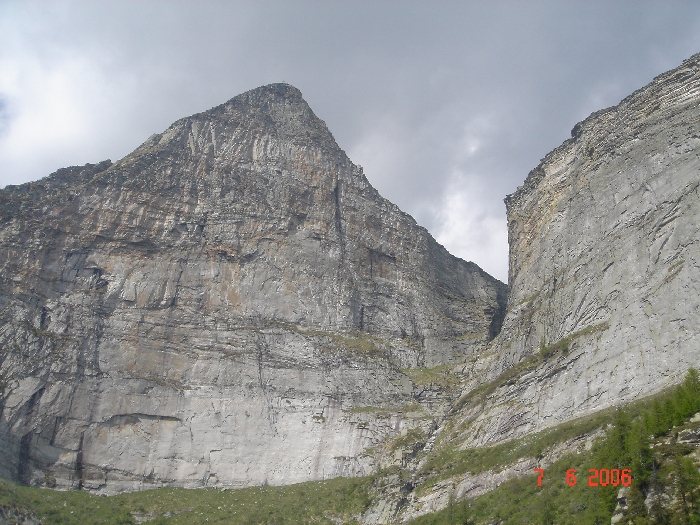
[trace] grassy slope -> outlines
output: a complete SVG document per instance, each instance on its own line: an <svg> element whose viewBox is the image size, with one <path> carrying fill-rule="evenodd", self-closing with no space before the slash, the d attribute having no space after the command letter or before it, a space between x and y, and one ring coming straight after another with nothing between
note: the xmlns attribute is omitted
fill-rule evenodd
<svg viewBox="0 0 700 525"><path fill-rule="evenodd" d="M106 497L95 496L82 491L68 491L64 492L20 486L6 482L0 482L0 508L30 511L45 524L79 525L88 524L135 524L133 513L152 519L147 523L160 524L274 524L313 524L356 523L355 518L367 508L370 502L369 491L372 478L338 478L329 481L311 482L281 487L260 487L232 490L208 489L158 489Z"/></svg>
<svg viewBox="0 0 700 525"><path fill-rule="evenodd" d="M538 488L536 482L537 475L534 471L532 476L512 480L503 484L497 489L473 500L453 502L449 507L439 512L427 515L412 521L410 525L436 525L500 523L504 525L523 525L540 524L575 525L609 524L613 513L617 488L588 487L587 483L588 469L606 467L597 460L595 451L586 453L567 455L546 469L542 488ZM636 515L630 518L635 525L659 523L700 523L700 508L696 505L689 521L684 521L677 503L675 508L667 506L669 522L647 515ZM661 450L655 457L662 484L667 492L673 493L676 482L673 473L674 454ZM576 469L577 483L571 488L565 483L567 469ZM696 479L695 489L696 498L700 498L700 487ZM614 468L618 465L607 465Z"/></svg>
<svg viewBox="0 0 700 525"><path fill-rule="evenodd" d="M618 409L612 406L587 416L568 421L540 432L500 443L494 446L465 449L460 449L451 443L439 444L431 451L421 473L426 476L417 488L421 492L425 492L436 483L454 476L468 472L474 474L515 463L522 458L539 458L548 448L577 437L589 434L613 422ZM676 389L672 387L661 392L624 405L624 413L631 418L637 418L653 409L653 405L664 404L673 397ZM668 429L660 428L662 432Z"/></svg>
<svg viewBox="0 0 700 525"><path fill-rule="evenodd" d="M429 454L421 472L425 477L417 487L419 494L425 493L438 482L468 472L474 474L509 465L522 458L536 458L541 456L548 448L576 437L588 434L602 427L612 419L614 409L605 409L592 415L567 422L535 434L504 442L494 446L465 449L460 449L451 443L437 447Z"/></svg>

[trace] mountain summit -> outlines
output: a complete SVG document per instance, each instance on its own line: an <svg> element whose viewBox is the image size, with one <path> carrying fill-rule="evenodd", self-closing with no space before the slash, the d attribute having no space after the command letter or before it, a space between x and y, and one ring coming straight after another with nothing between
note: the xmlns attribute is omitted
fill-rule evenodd
<svg viewBox="0 0 700 525"><path fill-rule="evenodd" d="M380 464L366 450L413 428L427 432L458 392L454 365L478 353L499 330L507 288L475 265L452 256L409 216L377 194L359 168L350 161L295 87L276 83L248 91L215 108L178 121L117 162L67 169L45 180L0 191L3 212L0 230L0 345L3 349L0 430L0 475L28 483L109 492L163 485L197 486L278 484L371 472Z"/></svg>

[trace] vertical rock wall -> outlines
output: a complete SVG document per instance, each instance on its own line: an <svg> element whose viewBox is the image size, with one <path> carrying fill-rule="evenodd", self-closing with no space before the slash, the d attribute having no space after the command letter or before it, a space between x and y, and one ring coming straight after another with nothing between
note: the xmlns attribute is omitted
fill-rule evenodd
<svg viewBox="0 0 700 525"><path fill-rule="evenodd" d="M662 75L621 102L618 106L595 113L572 129L572 138L546 156L515 193L507 198L510 251L510 297L502 331L491 347L497 358L489 376L495 380L486 399L470 405L464 416L474 420L467 440L474 444L498 441L649 394L680 381L689 366L700 367L700 55L696 54L676 69Z"/></svg>

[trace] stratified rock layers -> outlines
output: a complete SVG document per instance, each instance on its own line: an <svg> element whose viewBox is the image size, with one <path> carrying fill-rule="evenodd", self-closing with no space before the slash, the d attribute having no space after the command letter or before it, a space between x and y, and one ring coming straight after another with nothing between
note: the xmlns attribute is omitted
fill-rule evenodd
<svg viewBox="0 0 700 525"><path fill-rule="evenodd" d="M471 445L502 440L654 392L679 381L690 366L700 367L700 56L695 54L678 68L660 76L612 108L595 113L572 130L572 138L546 156L518 190L507 198L510 252L509 303L501 334L492 342L497 364L492 371L492 377L510 368L511 372L496 380L483 402L471 405L465 417L474 418L467 437Z"/></svg>
<svg viewBox="0 0 700 525"><path fill-rule="evenodd" d="M505 286L472 264L451 256L408 216L378 195L292 86L276 84L250 91L212 110L178 121L119 162L64 169L41 181L0 190L0 475L28 483L111 492L168 484L185 486L275 484L370 472L377 462L364 450L409 426L431 424L423 409L439 410L446 400L428 388L418 388L401 369L452 363L473 354L497 333L505 300Z"/></svg>

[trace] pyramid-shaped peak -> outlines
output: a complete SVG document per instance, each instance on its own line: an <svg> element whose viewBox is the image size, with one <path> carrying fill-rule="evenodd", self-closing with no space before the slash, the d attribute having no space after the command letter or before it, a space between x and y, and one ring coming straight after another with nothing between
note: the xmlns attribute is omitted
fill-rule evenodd
<svg viewBox="0 0 700 525"><path fill-rule="evenodd" d="M283 83L274 83L261 86L250 90L239 96L278 98L291 99L303 99L301 91L293 85L281 82Z"/></svg>
<svg viewBox="0 0 700 525"><path fill-rule="evenodd" d="M272 83L249 90L206 112L193 116L195 119L216 120L224 123L224 127L246 128L257 135L265 134L275 136L277 140L281 139L298 144L302 143L315 148L326 148L335 155L341 151L324 122L314 113L298 88L286 83Z"/></svg>
<svg viewBox="0 0 700 525"><path fill-rule="evenodd" d="M302 106L308 109L308 105L299 89L287 83L273 83L252 89L234 97L228 101L225 105L249 106L254 109L257 108L267 108L271 106L281 105L290 106Z"/></svg>

